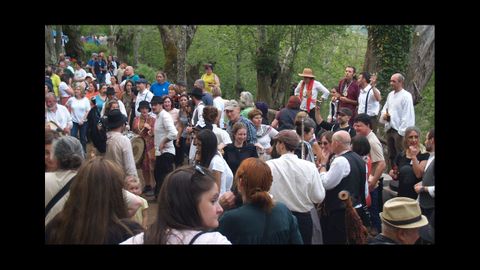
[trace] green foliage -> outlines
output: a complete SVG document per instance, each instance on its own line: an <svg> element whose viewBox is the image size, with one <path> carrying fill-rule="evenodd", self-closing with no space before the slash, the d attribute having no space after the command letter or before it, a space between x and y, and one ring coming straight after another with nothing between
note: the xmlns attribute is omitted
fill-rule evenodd
<svg viewBox="0 0 480 270"><path fill-rule="evenodd" d="M399 72L404 74L408 63L408 55L411 44L414 27L411 25L376 25L374 26L368 26L368 31L371 31L372 37L376 42L374 44L374 52L378 57L378 66L382 69L378 71L378 83L377 81L378 88L382 90L382 95L386 96L389 91L389 81L392 74Z"/></svg>
<svg viewBox="0 0 480 270"><path fill-rule="evenodd" d="M435 126L435 74L434 72L430 80L427 84L425 88L422 92L422 98L420 102L415 106L415 124L421 131L421 140L422 144L425 140L425 137L428 131Z"/></svg>
<svg viewBox="0 0 480 270"><path fill-rule="evenodd" d="M156 26L143 26L141 32L139 32L140 36L139 57L139 63L145 64L151 67L157 71L159 70L163 70L165 61L165 57L163 51L163 47L159 30Z"/></svg>
<svg viewBox="0 0 480 270"><path fill-rule="evenodd" d="M156 69L145 64L138 64L137 68L135 69L135 73L137 74L141 74L145 76L145 80L146 79L151 83L155 81L156 79L156 75L157 69Z"/></svg>
<svg viewBox="0 0 480 270"><path fill-rule="evenodd" d="M95 53L104 52L104 53L107 57L110 53L107 46L106 45L102 45L98 46L96 44L92 43L83 43L83 47L85 54L86 59L83 60L86 61L90 60L92 53Z"/></svg>

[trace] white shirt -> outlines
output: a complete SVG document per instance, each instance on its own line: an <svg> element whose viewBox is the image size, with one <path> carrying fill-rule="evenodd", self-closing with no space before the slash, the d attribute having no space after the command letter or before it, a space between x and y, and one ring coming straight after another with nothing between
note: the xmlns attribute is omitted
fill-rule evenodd
<svg viewBox="0 0 480 270"><path fill-rule="evenodd" d="M315 104L318 94L319 90L323 93L322 97L326 100L328 97L330 93L326 87L318 81L314 80L313 86L312 89L312 102L310 105L310 109L314 109L315 108ZM308 110L306 109L307 99L307 85L309 85L305 83L305 86L304 86L302 98L303 98L300 108L302 110ZM303 81L300 81L296 88L295 87L294 94L296 96L300 96L300 88Z"/></svg>
<svg viewBox="0 0 480 270"><path fill-rule="evenodd" d="M405 136L405 128L415 125L415 117L413 101L412 95L404 89L403 89L398 92L392 91L388 94L387 100L382 110L381 115L383 116L386 112L387 108L391 117L390 122L386 122L381 116L379 122L385 124L385 132L391 128L396 129L401 136Z"/></svg>
<svg viewBox="0 0 480 270"><path fill-rule="evenodd" d="M60 96L63 97L70 97L70 93L69 95L66 90L70 88L69 87L65 82L61 81L59 85Z"/></svg>
<svg viewBox="0 0 480 270"><path fill-rule="evenodd" d="M213 129L212 130L215 135L216 135L217 139L217 143L218 145L222 143L225 145L232 143L232 141L227 131L218 127L216 124L212 124Z"/></svg>
<svg viewBox="0 0 480 270"><path fill-rule="evenodd" d="M345 177L349 175L350 171L350 165L347 159L340 155L348 151L344 151L335 157L332 163L328 172L321 172L320 177L324 186L326 190L330 190L336 187L341 181Z"/></svg>
<svg viewBox="0 0 480 270"><path fill-rule="evenodd" d="M154 130L154 134L155 156L159 156L164 153L170 153L175 155L175 150L173 142L177 138L178 132L174 124L171 114L164 110L163 110L155 117L157 118L155 122ZM166 144L164 149L161 151L159 150L160 144L164 139L166 137L170 140Z"/></svg>
<svg viewBox="0 0 480 270"><path fill-rule="evenodd" d="M273 195L273 199L283 203L292 211L304 213L308 212L314 207L314 203L321 203L325 197L325 191L318 171L314 164L308 161L302 160L292 153L286 153L279 158L266 161L272 171L273 181L269 194Z"/></svg>
<svg viewBox="0 0 480 270"><path fill-rule="evenodd" d="M361 89L358 98L358 114L365 113L365 102L367 101L367 114L370 116L377 116L380 108L380 102L376 100L374 94L374 90L369 83L365 88ZM368 95L368 100L365 99L367 99L367 93Z"/></svg>
<svg viewBox="0 0 480 270"><path fill-rule="evenodd" d="M217 153L212 159L208 168L213 171L217 171L221 173L221 175L220 196L227 191L230 191L233 183L233 173L228 165L221 155L217 151Z"/></svg>
<svg viewBox="0 0 480 270"><path fill-rule="evenodd" d="M196 107L192 115L191 123L193 127L197 125L201 126L199 127L203 127L205 126L205 122L203 116L203 110L205 106L202 100ZM194 122L196 113L197 115L198 113L198 119L197 123Z"/></svg>
<svg viewBox="0 0 480 270"><path fill-rule="evenodd" d="M201 231L194 230L181 230L171 229L171 235L169 235L167 240L167 244L189 244L195 235ZM195 245L210 244L214 244L231 245L231 242L224 236L218 232L209 232L200 235L192 244ZM121 243L121 245L128 244L134 244L138 245L144 243L144 233L140 233L128 239Z"/></svg>
<svg viewBox="0 0 480 270"><path fill-rule="evenodd" d="M59 170L61 171L49 172L45 172L45 208L51 200L67 183L70 179L76 175L76 170ZM47 225L62 209L69 196L69 190L51 209L48 214L45 218L45 225Z"/></svg>
<svg viewBox="0 0 480 270"><path fill-rule="evenodd" d="M225 116L224 108L225 104L221 96L218 96L213 99L213 104L217 109L221 111L220 114L219 125L221 129L223 129L225 124L224 121L224 114Z"/></svg>
<svg viewBox="0 0 480 270"><path fill-rule="evenodd" d="M153 93L146 89L142 92L141 94L139 90L135 103L135 116L139 116L142 114L138 111L139 103L144 100L145 100L149 102L151 101L153 97Z"/></svg>
<svg viewBox="0 0 480 270"><path fill-rule="evenodd" d="M75 71L74 76L74 81L84 81L86 77L87 73L86 72L83 68L80 69Z"/></svg>
<svg viewBox="0 0 480 270"><path fill-rule="evenodd" d="M84 97L82 99L78 99L75 97L70 97L67 102L66 105L70 106L71 110L72 121L78 124L80 121L84 122L88 122L86 117L91 107L88 98Z"/></svg>
<svg viewBox="0 0 480 270"><path fill-rule="evenodd" d="M61 129L65 129L67 127L71 128L73 126L72 119L71 115L66 107L60 104L56 104L57 108L55 112L49 111L47 108L46 113L46 120L47 122L51 121L56 123Z"/></svg>

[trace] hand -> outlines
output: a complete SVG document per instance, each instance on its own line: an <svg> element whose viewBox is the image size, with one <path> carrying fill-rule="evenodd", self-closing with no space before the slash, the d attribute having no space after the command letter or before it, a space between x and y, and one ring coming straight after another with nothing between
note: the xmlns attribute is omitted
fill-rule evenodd
<svg viewBox="0 0 480 270"><path fill-rule="evenodd" d="M392 168L389 172L389 174L392 178L393 180L397 180L398 176L398 171L393 169Z"/></svg>
<svg viewBox="0 0 480 270"><path fill-rule="evenodd" d="M219 199L219 203L225 211L235 206L235 195L230 191L226 191Z"/></svg>
<svg viewBox="0 0 480 270"><path fill-rule="evenodd" d="M179 147L180 147L180 139L177 139L176 142L176 146Z"/></svg>
<svg viewBox="0 0 480 270"><path fill-rule="evenodd" d="M423 187L420 181L419 183L415 184L414 188L416 193L418 194L421 193L422 189L423 191Z"/></svg>
<svg viewBox="0 0 480 270"><path fill-rule="evenodd" d="M410 147L409 145L410 154L411 152L412 156L416 157L419 152L419 150L418 146L411 145Z"/></svg>
<svg viewBox="0 0 480 270"><path fill-rule="evenodd" d="M147 123L144 124L144 128L146 128L148 130L152 129L151 128L151 126Z"/></svg>

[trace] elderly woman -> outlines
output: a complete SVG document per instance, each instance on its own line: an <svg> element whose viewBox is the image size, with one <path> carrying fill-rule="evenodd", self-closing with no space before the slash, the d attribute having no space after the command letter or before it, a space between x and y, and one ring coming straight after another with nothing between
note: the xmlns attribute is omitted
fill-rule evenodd
<svg viewBox="0 0 480 270"><path fill-rule="evenodd" d="M248 113L252 110L253 110L255 105L253 99L253 95L249 92L248 91L244 91L240 93L239 103L241 110L240 115L244 116L242 117L248 118Z"/></svg>
<svg viewBox="0 0 480 270"><path fill-rule="evenodd" d="M269 125L262 124L263 113L258 109L252 109L248 114L248 118L253 124L257 131L256 135L257 137L257 142L256 144L259 155L263 160L267 160L271 159L271 155L272 147L270 143L273 138L278 134L278 131Z"/></svg>
<svg viewBox="0 0 480 270"><path fill-rule="evenodd" d="M85 90L82 89L81 86L77 85L74 91L74 96L69 99L66 103L66 105L69 110L71 114L73 125L71 131L71 135L79 139L82 144L83 148L86 154L87 132L87 128L88 126L87 121L87 117L91 107L90 102L85 96Z"/></svg>
<svg viewBox="0 0 480 270"><path fill-rule="evenodd" d="M57 165L54 159L52 159L52 145L54 140L59 138L61 136L60 135L57 131L45 128L45 172L51 172L56 170L57 169Z"/></svg>
<svg viewBox="0 0 480 270"><path fill-rule="evenodd" d="M399 181L398 196L401 197L408 197L414 199L416 199L418 195L415 191L414 187L416 183L420 182L422 179L425 167L429 157L429 153L421 153L420 148L420 130L416 127L413 126L406 129L403 142L404 144L404 151L398 154L394 160L393 168L390 170L389 175L395 180Z"/></svg>
<svg viewBox="0 0 480 270"><path fill-rule="evenodd" d="M52 199L63 187L69 183L72 178L76 175L77 170L85 159L85 155L81 143L77 138L70 136L64 136L58 139L53 139L53 149L50 157L56 164L57 170L52 172L45 172L45 208ZM62 197L53 205L49 211L46 211L45 221L45 225L58 213L61 211L68 197L68 193L67 193Z"/></svg>

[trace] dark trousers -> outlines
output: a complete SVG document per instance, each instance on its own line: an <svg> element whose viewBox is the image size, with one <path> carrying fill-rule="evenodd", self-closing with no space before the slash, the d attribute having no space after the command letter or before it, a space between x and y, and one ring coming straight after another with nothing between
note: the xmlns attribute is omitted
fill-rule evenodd
<svg viewBox="0 0 480 270"><path fill-rule="evenodd" d="M185 154L184 150L185 148L185 142L186 138L180 138L179 148L178 146L177 148L176 142L174 142L175 152L175 162L176 168L177 168L184 164L182 163L184 162Z"/></svg>
<svg viewBox="0 0 480 270"><path fill-rule="evenodd" d="M380 212L380 202L379 197L381 197L382 190L383 188L383 183L382 185L382 189L379 183L379 186L373 190L370 194L371 198L371 205L369 209L370 214L370 218L372 226L378 231L376 232L381 232L381 222L379 214Z"/></svg>
<svg viewBox="0 0 480 270"><path fill-rule="evenodd" d="M343 245L347 244L345 224L345 209L341 209L329 213L329 214L322 215L320 223L322 228L323 240L324 244L339 244Z"/></svg>
<svg viewBox="0 0 480 270"><path fill-rule="evenodd" d="M391 169L394 163L394 160L398 153L399 153L403 151L403 136L399 135L399 134L396 129L390 128L386 133L386 138L387 142L390 165L389 169L390 168Z"/></svg>
<svg viewBox="0 0 480 270"><path fill-rule="evenodd" d="M431 216L434 211L435 208L427 208L429 209L421 207L421 211L423 215L425 215L429 222L430 224L431 220Z"/></svg>
<svg viewBox="0 0 480 270"><path fill-rule="evenodd" d="M304 243L306 245L311 245L312 241L313 227L313 223L310 212L303 213L297 212L293 212L292 210L292 214L297 218L298 227Z"/></svg>
<svg viewBox="0 0 480 270"><path fill-rule="evenodd" d="M87 133L88 122L85 122L81 125L75 122L73 122L73 125L71 131L71 136L77 137L76 138L80 141L84 151L86 153Z"/></svg>
<svg viewBox="0 0 480 270"><path fill-rule="evenodd" d="M167 174L173 171L174 157L174 155L170 153L164 153L161 155L156 157L154 172L155 181L156 183L155 192L155 196L157 196L160 190L162 184Z"/></svg>

